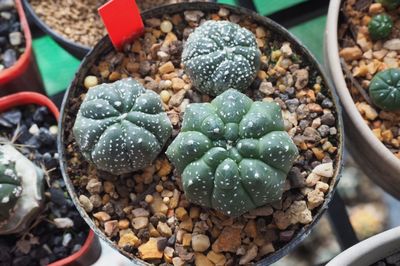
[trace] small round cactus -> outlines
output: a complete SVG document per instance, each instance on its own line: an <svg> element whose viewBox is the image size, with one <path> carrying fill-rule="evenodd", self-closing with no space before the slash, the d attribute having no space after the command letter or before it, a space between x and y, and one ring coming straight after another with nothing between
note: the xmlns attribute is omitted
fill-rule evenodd
<svg viewBox="0 0 400 266"><path fill-rule="evenodd" d="M248 88L253 81L260 66L260 52L257 45L255 37L250 31L236 24L226 21L207 21L197 28L189 37L184 47L182 55L182 61L184 64L184 68L196 89L204 93L215 96L220 94L227 89L232 88L242 91Z"/></svg>
<svg viewBox="0 0 400 266"><path fill-rule="evenodd" d="M393 24L393 22L390 16L385 14L380 14L375 16L371 19L371 20L368 25L368 28L369 34L372 40L377 40L387 38L390 34L392 30Z"/></svg>
<svg viewBox="0 0 400 266"><path fill-rule="evenodd" d="M255 208L277 200L281 198L286 177L298 153L297 148L285 130L280 107L276 103L258 102L253 102L250 98L236 90L230 89L218 96L210 103L200 103L190 104L185 111L181 131L168 148L166 154L182 176L183 187L188 200L199 205L213 208L231 216L237 216Z"/></svg>
<svg viewBox="0 0 400 266"><path fill-rule="evenodd" d="M376 2L383 4L381 5L383 6L389 10L392 10L397 8L400 4L400 0L377 0Z"/></svg>
<svg viewBox="0 0 400 266"><path fill-rule="evenodd" d="M391 68L378 73L374 76L370 83L369 88L369 94L373 103L384 110L391 111L396 111L400 110L400 68Z"/></svg>
<svg viewBox="0 0 400 266"><path fill-rule="evenodd" d="M110 84L103 84L90 88L79 110L73 129L74 136L85 158L96 165L98 169L118 175L142 169L153 162L172 133L172 126L169 119L162 106L160 98L155 92L146 89L138 82L130 78L126 78Z"/></svg>
<svg viewBox="0 0 400 266"><path fill-rule="evenodd" d="M0 148L0 235L18 233L28 228L31 222L36 216L40 212L44 198L44 192L43 185L44 175L42 171L13 147L9 145L1 145Z"/></svg>

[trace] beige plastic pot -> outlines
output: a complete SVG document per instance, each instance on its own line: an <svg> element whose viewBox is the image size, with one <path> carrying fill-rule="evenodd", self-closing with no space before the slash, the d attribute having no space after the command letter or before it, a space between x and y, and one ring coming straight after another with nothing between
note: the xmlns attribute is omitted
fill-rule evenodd
<svg viewBox="0 0 400 266"><path fill-rule="evenodd" d="M325 63L343 107L343 116L347 140L347 145L351 154L362 169L374 182L396 198L400 198L400 160L393 155L374 135L363 119L356 107L348 90L340 63L338 41L338 25L340 22L341 0L330 0L325 36Z"/></svg>
<svg viewBox="0 0 400 266"><path fill-rule="evenodd" d="M369 238L355 245L341 253L336 257L329 262L326 266L350 266L371 265L379 261L400 251L400 227L396 227L396 228L389 230Z"/></svg>

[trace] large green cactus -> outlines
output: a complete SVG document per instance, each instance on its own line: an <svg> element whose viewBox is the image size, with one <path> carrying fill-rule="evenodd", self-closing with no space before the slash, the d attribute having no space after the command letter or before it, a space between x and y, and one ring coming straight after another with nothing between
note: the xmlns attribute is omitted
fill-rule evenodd
<svg viewBox="0 0 400 266"><path fill-rule="evenodd" d="M383 109L383 110L394 111L400 110L400 68L391 68L378 73L374 76L370 83L369 88L369 94L374 104Z"/></svg>
<svg viewBox="0 0 400 266"><path fill-rule="evenodd" d="M190 104L185 111L181 131L168 149L166 153L182 177L183 186L187 199L192 202L200 205L216 209L228 215L235 216L240 215L251 209L261 206L279 199L283 192L283 185L294 160L298 153L297 148L285 131L280 107L275 103L254 102L245 95L231 88L218 96L210 103Z"/></svg>
<svg viewBox="0 0 400 266"><path fill-rule="evenodd" d="M122 174L132 172L143 168L151 163L161 151L165 143L172 133L172 126L162 106L160 98L155 92L146 89L138 82L130 78L109 84L102 84L89 89L77 115L73 130L74 135L85 158L94 163L99 169L116 174Z"/></svg>
<svg viewBox="0 0 400 266"><path fill-rule="evenodd" d="M1 145L0 148L0 235L7 234L18 233L28 228L31 222L40 211L44 199L43 184L44 175L42 171L13 147L9 145Z"/></svg>
<svg viewBox="0 0 400 266"><path fill-rule="evenodd" d="M207 21L197 28L189 37L184 47L182 55L182 59L185 69L196 89L204 93L215 96L220 94L227 89L232 88L243 91L248 88L253 81L260 66L260 52L257 45L255 37L250 31L236 24L226 21Z"/></svg>

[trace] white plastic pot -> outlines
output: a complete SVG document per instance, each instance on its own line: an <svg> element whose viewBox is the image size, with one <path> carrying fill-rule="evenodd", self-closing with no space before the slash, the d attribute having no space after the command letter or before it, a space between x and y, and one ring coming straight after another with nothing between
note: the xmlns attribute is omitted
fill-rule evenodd
<svg viewBox="0 0 400 266"><path fill-rule="evenodd" d="M338 27L341 9L342 0L331 0L330 2L326 27L325 40L325 63L343 107L343 116L347 141L347 145L351 154L362 169L374 182L396 198L400 198L400 160L378 140L364 121L361 115L355 105L346 84L339 57L338 34Z"/></svg>
<svg viewBox="0 0 400 266"><path fill-rule="evenodd" d="M400 227L396 227L396 228L389 230L369 238L355 245L341 253L336 257L329 262L326 266L353 266L370 265L400 251Z"/></svg>

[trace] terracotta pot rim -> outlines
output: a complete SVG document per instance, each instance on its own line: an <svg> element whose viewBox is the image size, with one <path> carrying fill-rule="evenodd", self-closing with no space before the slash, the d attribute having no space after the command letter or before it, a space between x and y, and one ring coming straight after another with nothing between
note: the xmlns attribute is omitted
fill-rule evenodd
<svg viewBox="0 0 400 266"><path fill-rule="evenodd" d="M330 193L326 196L323 204L313 218L311 223L302 227L291 241L270 255L257 262L256 265L264 265L273 263L286 255L307 236L326 210L335 190L340 177L343 164L343 144L344 146L342 114L337 95L323 69L315 58L298 39L280 25L266 17L260 15L250 10L244 8L223 4L194 2L192 3L183 3L173 4L149 10L142 13L142 17L147 18L155 17L159 14L182 12L185 10L201 10L207 12L223 7L229 10L233 13L249 16L255 21L266 27L270 30L281 35L286 40L295 45L298 52L303 55L307 62L322 76L327 88L329 88L337 115L337 125L339 139L338 152L336 160L337 165L335 170ZM99 53L103 53L113 50L110 41L106 35L84 58L75 76L65 94L61 109L61 114L59 122L58 145L59 157L62 173L69 192L73 200L81 215L97 235L114 249L123 254L129 259L138 265L151 265L146 262L130 255L117 247L94 223L87 213L82 207L77 199L75 189L67 172L65 160L64 133L64 121L68 100L77 84L80 77L80 72L86 65L94 63L93 57Z"/></svg>

